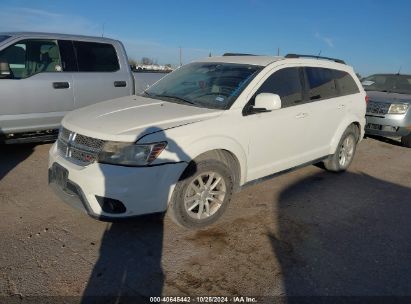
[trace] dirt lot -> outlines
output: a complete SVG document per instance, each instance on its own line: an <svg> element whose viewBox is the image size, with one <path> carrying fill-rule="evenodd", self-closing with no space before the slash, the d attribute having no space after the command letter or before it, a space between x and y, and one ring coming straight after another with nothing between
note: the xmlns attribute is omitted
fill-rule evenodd
<svg viewBox="0 0 411 304"><path fill-rule="evenodd" d="M367 138L360 145L354 162L349 172L342 174L328 173L317 167L310 166L248 188L235 196L225 216L214 227L196 232L184 230L174 225L168 218L144 217L120 223L99 222L65 205L47 187L47 156L50 145L1 146L0 154L0 296L26 297L32 295L129 295L141 297L164 295L199 295L204 296L231 295L411 295L411 150L389 142Z"/></svg>

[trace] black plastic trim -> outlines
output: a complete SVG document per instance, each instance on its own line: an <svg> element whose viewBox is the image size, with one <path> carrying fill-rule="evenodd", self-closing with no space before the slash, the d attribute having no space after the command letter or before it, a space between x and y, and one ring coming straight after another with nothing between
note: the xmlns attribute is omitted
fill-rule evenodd
<svg viewBox="0 0 411 304"><path fill-rule="evenodd" d="M343 64L346 64L345 61L344 61L340 59L328 57L314 55L296 54L288 54L284 57L289 59L294 58L306 58L323 59L328 60Z"/></svg>
<svg viewBox="0 0 411 304"><path fill-rule="evenodd" d="M329 157L329 155L322 157L309 162L304 163L300 165L278 172L268 175L264 177L253 180L246 183L240 187L240 191L241 190L250 186L258 184L265 181L284 174L295 171L295 170L323 161Z"/></svg>

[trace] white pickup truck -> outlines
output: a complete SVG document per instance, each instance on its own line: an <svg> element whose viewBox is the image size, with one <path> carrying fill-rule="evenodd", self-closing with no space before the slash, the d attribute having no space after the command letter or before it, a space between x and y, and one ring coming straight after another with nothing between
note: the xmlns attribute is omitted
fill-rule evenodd
<svg viewBox="0 0 411 304"><path fill-rule="evenodd" d="M134 94L140 93L149 85L155 82L162 77L164 73L140 74L136 80L129 66L127 57L124 47L120 41L107 38L45 33L14 32L0 34L0 141L7 143L41 141L54 138L57 133L61 120L66 113L75 109L102 101Z"/></svg>

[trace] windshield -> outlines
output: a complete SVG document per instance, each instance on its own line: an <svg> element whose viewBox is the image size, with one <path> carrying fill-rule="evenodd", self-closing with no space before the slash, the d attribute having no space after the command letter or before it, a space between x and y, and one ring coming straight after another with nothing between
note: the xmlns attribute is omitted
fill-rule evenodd
<svg viewBox="0 0 411 304"><path fill-rule="evenodd" d="M9 38L10 38L10 36L0 35L0 42L1 42Z"/></svg>
<svg viewBox="0 0 411 304"><path fill-rule="evenodd" d="M411 94L411 75L373 75L363 79L362 84L366 91L376 91L397 93L404 94Z"/></svg>
<svg viewBox="0 0 411 304"><path fill-rule="evenodd" d="M262 68L261 66L225 63L192 63L184 66L171 73L143 93L151 97L168 101L190 104L196 106L217 109L228 109L234 102L246 86Z"/></svg>

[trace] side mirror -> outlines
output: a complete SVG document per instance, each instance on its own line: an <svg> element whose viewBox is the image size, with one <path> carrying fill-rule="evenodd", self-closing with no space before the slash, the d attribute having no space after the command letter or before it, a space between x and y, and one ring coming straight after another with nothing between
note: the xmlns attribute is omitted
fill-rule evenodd
<svg viewBox="0 0 411 304"><path fill-rule="evenodd" d="M279 96L280 95L269 93L261 93L256 96L255 100L255 104L253 108L253 111L258 113L261 112L269 112L275 110L281 109L281 100Z"/></svg>
<svg viewBox="0 0 411 304"><path fill-rule="evenodd" d="M10 67L8 63L9 62L0 62L0 79L7 78L11 77L11 72Z"/></svg>

